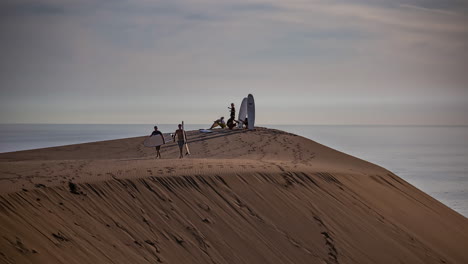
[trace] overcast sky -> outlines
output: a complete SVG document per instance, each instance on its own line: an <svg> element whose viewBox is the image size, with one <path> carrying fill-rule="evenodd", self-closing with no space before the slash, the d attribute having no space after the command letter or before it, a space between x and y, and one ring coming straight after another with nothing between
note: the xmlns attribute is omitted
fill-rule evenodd
<svg viewBox="0 0 468 264"><path fill-rule="evenodd" d="M238 105L249 92L256 96L257 122L261 124L424 124L449 125L468 124L468 3L463 0L296 0L281 1L207 0L202 1L182 0L151 1L144 0L1 0L0 5L0 123L177 123L184 119L189 123L208 123L222 115L229 116L227 106L232 102Z"/></svg>

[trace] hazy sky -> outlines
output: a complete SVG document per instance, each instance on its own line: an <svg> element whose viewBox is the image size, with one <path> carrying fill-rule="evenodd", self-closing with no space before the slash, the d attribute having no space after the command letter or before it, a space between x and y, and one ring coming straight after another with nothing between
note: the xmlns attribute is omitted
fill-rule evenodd
<svg viewBox="0 0 468 264"><path fill-rule="evenodd" d="M183 119L190 123L209 123L221 115L228 116L228 105L232 102L238 104L249 92L255 95L257 108L257 122L263 124L468 124L468 2L464 0L296 0L281 1L207 0L202 1L182 0L151 1L145 0L1 0L0 5L0 90L0 123L176 123Z"/></svg>

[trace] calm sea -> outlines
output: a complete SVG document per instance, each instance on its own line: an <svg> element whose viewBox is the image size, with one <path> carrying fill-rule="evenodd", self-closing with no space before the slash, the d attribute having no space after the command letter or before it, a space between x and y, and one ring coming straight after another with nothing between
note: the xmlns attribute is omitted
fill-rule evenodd
<svg viewBox="0 0 468 264"><path fill-rule="evenodd" d="M280 129L303 136L338 150L377 164L390 170L412 184L468 218L468 127L462 126L345 126L303 125L299 126L285 125L268 125L268 127ZM0 152L6 152L71 144L140 136L150 134L152 130L152 125L71 125L9 124L0 126ZM164 132L174 132L177 125L159 125L160 130ZM187 130L205 128L209 125L186 125Z"/></svg>

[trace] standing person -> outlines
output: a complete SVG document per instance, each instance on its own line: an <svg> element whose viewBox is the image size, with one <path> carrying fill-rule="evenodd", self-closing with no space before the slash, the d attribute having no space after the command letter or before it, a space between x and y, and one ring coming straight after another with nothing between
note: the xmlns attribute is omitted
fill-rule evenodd
<svg viewBox="0 0 468 264"><path fill-rule="evenodd" d="M177 129L174 134L174 140L175 142L177 137L177 142L179 147L180 153L180 154L179 158L183 158L183 150L184 144L186 144L185 140L187 137L187 136L185 132L182 128L182 126L183 125L179 124Z"/></svg>
<svg viewBox="0 0 468 264"><path fill-rule="evenodd" d="M235 118L235 108L234 103L231 103L231 107L227 107L230 109L230 117L228 121L227 120L227 125L229 128L230 129L234 129L232 128L236 125Z"/></svg>
<svg viewBox="0 0 468 264"><path fill-rule="evenodd" d="M234 103L231 103L231 107L228 107L229 110L230 108L230 118L234 120L235 118L235 107Z"/></svg>
<svg viewBox="0 0 468 264"><path fill-rule="evenodd" d="M165 144L165 140L162 133L160 132L162 131L159 131L157 126L154 126L154 130L151 134L150 137L155 136L161 136L162 140L163 140L163 144ZM156 151L156 158L161 158L160 150L161 146L157 146L155 147Z"/></svg>

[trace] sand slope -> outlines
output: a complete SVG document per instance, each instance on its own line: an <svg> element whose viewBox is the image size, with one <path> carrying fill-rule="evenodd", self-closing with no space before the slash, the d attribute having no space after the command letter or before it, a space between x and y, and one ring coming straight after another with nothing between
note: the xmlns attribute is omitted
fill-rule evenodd
<svg viewBox="0 0 468 264"><path fill-rule="evenodd" d="M412 186L389 171L367 162L336 151L304 138L276 130L259 128L255 131L226 131L204 135L194 130L189 133L192 156L179 160L175 144L165 145L162 150L163 160L155 160L154 149L142 147L143 137L125 139L11 153L0 154L0 262L5 263L468 263L468 220Z"/></svg>

